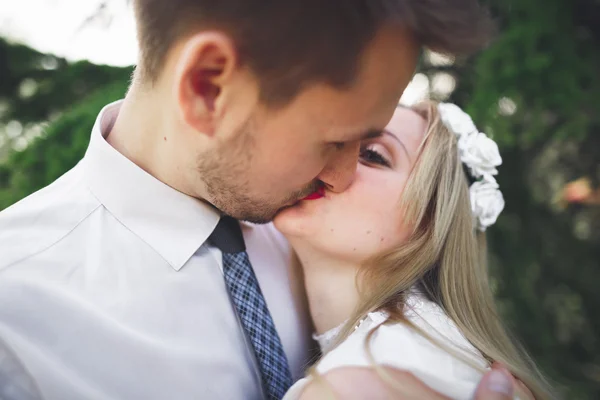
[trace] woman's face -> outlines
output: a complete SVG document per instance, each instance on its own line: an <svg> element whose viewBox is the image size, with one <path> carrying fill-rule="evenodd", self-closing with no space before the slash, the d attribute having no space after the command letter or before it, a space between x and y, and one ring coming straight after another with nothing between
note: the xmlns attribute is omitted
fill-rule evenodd
<svg viewBox="0 0 600 400"><path fill-rule="evenodd" d="M354 180L347 190L341 193L336 193L325 190L321 198L318 194L311 196L316 198L303 200L279 213L274 220L275 225L290 241L297 251L307 247L344 261L360 263L384 251L389 250L403 242L410 233L411 227L403 222L403 211L399 206L399 202L409 176L418 156L418 150L426 130L426 121L414 111L404 108L397 108L383 135L377 138L366 141L361 145L359 161Z"/></svg>

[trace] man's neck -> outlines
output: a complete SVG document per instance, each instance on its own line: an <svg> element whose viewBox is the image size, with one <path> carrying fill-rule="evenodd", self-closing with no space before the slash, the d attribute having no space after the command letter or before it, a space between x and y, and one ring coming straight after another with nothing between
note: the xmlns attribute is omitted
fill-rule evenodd
<svg viewBox="0 0 600 400"><path fill-rule="evenodd" d="M317 333L321 334L344 323L351 315L357 306L359 298L356 282L356 275L359 267L322 254L313 249L301 248L295 248L303 268L304 272L306 288L310 311Z"/></svg>
<svg viewBox="0 0 600 400"><path fill-rule="evenodd" d="M109 144L126 157L140 167L153 175L156 174L156 166L149 160L155 160L159 157L161 152L157 142L157 132L160 128L160 112L150 98L144 98L137 93L137 89L134 85L131 89L123 101L114 125L111 127L106 139Z"/></svg>
<svg viewBox="0 0 600 400"><path fill-rule="evenodd" d="M184 179L185 175L181 172L184 159L175 149L175 138L168 136L173 130L169 124L167 111L163 107L161 102L155 98L160 95L150 90L146 90L138 84L134 83L123 101L115 122L106 138L109 144L128 159L157 179L177 190L195 197L200 197L187 186Z"/></svg>

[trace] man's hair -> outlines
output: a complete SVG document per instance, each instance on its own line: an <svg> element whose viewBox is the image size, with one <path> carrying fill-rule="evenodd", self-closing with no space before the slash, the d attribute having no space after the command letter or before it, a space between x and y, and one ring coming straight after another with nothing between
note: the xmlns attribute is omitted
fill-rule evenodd
<svg viewBox="0 0 600 400"><path fill-rule="evenodd" d="M134 0L141 56L138 70L143 80L153 82L158 79L169 51L177 40L196 31L214 29L222 31L231 37L236 47L241 65L248 67L258 78L261 88L261 101L271 105L280 105L288 102L307 85L318 82L326 83L340 89L349 86L356 76L361 53L383 25L402 26L410 30L421 45L439 52L460 56L469 54L480 49L487 43L491 26L487 15L475 0Z"/></svg>

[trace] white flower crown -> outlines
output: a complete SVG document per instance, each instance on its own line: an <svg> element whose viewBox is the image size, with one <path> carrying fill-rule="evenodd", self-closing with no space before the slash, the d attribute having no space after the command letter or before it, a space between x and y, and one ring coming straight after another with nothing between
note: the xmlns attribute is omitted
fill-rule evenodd
<svg viewBox="0 0 600 400"><path fill-rule="evenodd" d="M497 144L483 133L478 131L470 116L455 104L445 103L439 103L438 108L442 121L447 128L456 135L458 140L457 145L460 158L462 162L467 168L471 177L475 180L470 187L470 199L475 228L483 232L490 226L494 224L505 205L505 201L494 176L498 173L496 168L503 163Z"/></svg>

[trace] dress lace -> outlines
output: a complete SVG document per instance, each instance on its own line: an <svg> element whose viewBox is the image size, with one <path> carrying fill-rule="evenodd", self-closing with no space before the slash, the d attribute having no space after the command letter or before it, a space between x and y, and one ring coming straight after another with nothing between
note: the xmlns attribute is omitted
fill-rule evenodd
<svg viewBox="0 0 600 400"><path fill-rule="evenodd" d="M341 333L342 329L347 321L321 334L313 334L312 336L314 340L316 340L320 347L322 352L325 353L329 351ZM423 299L417 289L411 289L411 295L407 297L405 312L411 316L416 314L418 309L423 307ZM355 330L362 326L365 321L380 323L387 317L387 314L382 312L372 312L360 321L354 329Z"/></svg>
<svg viewBox="0 0 600 400"><path fill-rule="evenodd" d="M346 322L344 322L338 326L327 331L322 334L313 334L313 339L316 340L320 347L322 353L328 352L332 347L334 343L341 333L342 329Z"/></svg>

